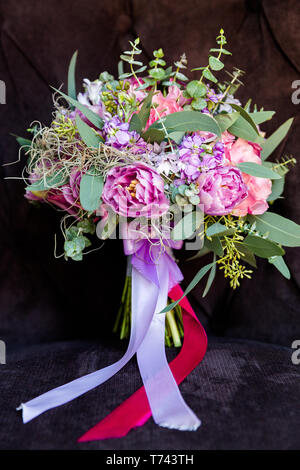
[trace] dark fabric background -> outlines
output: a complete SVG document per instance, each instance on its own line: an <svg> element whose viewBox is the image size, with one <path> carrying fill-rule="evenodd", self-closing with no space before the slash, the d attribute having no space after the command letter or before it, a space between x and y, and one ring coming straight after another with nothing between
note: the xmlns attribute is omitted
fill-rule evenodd
<svg viewBox="0 0 300 470"><path fill-rule="evenodd" d="M235 65L245 71L244 85L238 93L242 101L252 96L257 105L277 111L274 119L262 127L270 133L282 122L293 115L296 119L288 138L275 155L292 154L297 158L300 150L298 143L299 127L299 107L291 103L292 81L299 77L300 59L299 33L300 3L296 0L282 2L278 0L251 1L233 0L208 2L188 0L184 2L164 0L156 1L76 1L1 0L0 4L1 38L0 63L0 78L5 81L7 88L7 104L0 107L1 131L1 159L6 163L17 159L18 147L10 132L22 135L31 122L36 119L47 124L51 118L52 105L49 85L57 87L66 80L67 64L74 50L79 49L77 74L79 87L84 77L95 78L104 68L115 74L119 54L130 39L140 36L144 49L144 56L149 58L154 48L163 47L167 58L173 62L184 50L188 56L190 68L206 63L208 52L220 27L224 27L233 55L225 62L229 71ZM47 207L37 210L23 199L23 181L2 180L7 176L20 176L24 164L22 160L18 165L1 167L1 301L1 337L10 342L22 344L70 337L74 338L106 335L110 330L123 282L125 261L120 242L110 241L99 251L85 258L82 263L53 259L54 233L59 234L60 214ZM292 339L300 335L299 288L300 276L299 249L288 249L286 259L292 273L292 281L286 281L273 267L263 260L251 281L246 280L236 292L231 291L220 273L208 297L202 301L202 286L197 287L191 297L206 326L214 333L255 339L290 345ZM273 209L300 223L300 203L297 191L300 168L299 164L288 176L284 199L276 203ZM188 282L206 259L180 263Z"/></svg>
<svg viewBox="0 0 300 470"><path fill-rule="evenodd" d="M84 77L95 79L103 69L115 74L119 55L127 46L128 39L141 38L145 58L150 58L153 49L163 47L168 61L175 61L184 51L188 56L190 69L206 63L208 51L213 46L220 27L224 27L233 56L226 60L227 69L237 66L247 72L238 96L244 103L250 96L258 106L277 111L274 119L264 124L263 129L270 133L291 116L296 117L291 131L275 155L291 154L299 160L300 107L291 102L292 82L300 77L300 0L215 0L207 1L184 0L88 0L0 0L0 79L5 81L7 89L7 105L0 105L0 147L1 161L7 163L17 160L18 146L10 133L26 136L24 131L34 119L46 124L50 122L52 109L50 85L57 87L66 81L68 63L73 52L78 48L77 84L78 90ZM38 211L23 198L24 186L22 181L3 180L4 177L20 176L25 163L23 159L17 165L0 167L0 257L0 339L6 340L9 354L25 354L25 362L16 362L16 369L3 368L5 393L12 408L32 381L27 374L33 364L31 359L26 362L26 351L36 357L36 345L44 343L41 358L53 358L54 363L40 362L35 368L35 391L28 391L28 398L59 384L102 365L101 358L96 364L88 362L89 352L84 353L87 359L68 373L68 361L79 361L77 354L85 347L76 345L60 361L65 370L59 380L55 367L56 353L60 357L61 346L52 349L51 342L104 340L108 352L112 326L118 305L124 279L126 262L120 241L108 241L102 249L80 262L57 260L53 256L55 232L59 235L60 213L46 206ZM290 448L297 445L294 408L280 413L291 418L277 432L277 428L267 437L267 431L274 423L272 417L256 436L251 433L235 444L231 442L246 426L255 411L266 420L265 412L271 416L291 394L299 377L294 371L284 380L288 354L284 348L275 361L274 380L269 375L270 362L265 362L266 346L251 346L242 353L242 339L260 341L290 347L292 341L300 337L300 249L288 249L286 259L293 278L288 282L269 264L262 260L251 281L245 280L240 289L232 293L220 272L208 296L202 300L203 285L198 286L190 297L199 317L211 335L223 337L206 366L217 375L216 382L225 384L217 401L222 402L224 423L233 418L226 398L221 398L227 389L224 369L233 378L248 358L252 365L245 376L228 396L239 426L224 438L225 429L221 417L217 431L213 429L200 448L244 448L262 445ZM300 164L288 174L284 198L274 204L273 210L300 223L300 207L299 188ZM187 253L180 253L180 264L185 276L185 286L208 259L186 263ZM243 396L246 403L249 384L257 388L245 417L236 403L237 397ZM21 441L16 442L11 436L4 446L23 448L37 448L24 429ZM56 410L41 419L43 429L53 429L60 413ZM79 435L98 420L88 413L81 427L76 421L76 431ZM7 411L3 422L15 423L19 432L20 417ZM285 383L285 393L272 396L273 383ZM151 448L152 433L139 441L138 448ZM46 435L42 448L55 448L56 438ZM206 408L211 409L215 399L208 386ZM105 409L100 409L102 417L117 404L114 399ZM40 390L37 383L44 369L48 370ZM239 338L238 347L226 342L227 338ZM174 436L169 443L174 448L182 448ZM40 429L31 423L32 436L40 434ZM186 437L186 447L200 445ZM260 389L262 377L268 377L269 383ZM92 392L79 400L87 405ZM297 394L290 402L293 408L298 402ZM114 353L110 352L103 364L113 359ZM117 445L130 446L130 439ZM161 435L157 434L156 449L159 445ZM63 351L68 351L68 343L64 343ZM294 426L289 436L289 422ZM196 374L191 383L198 384ZM69 411L77 407L73 401ZM218 422L218 407L214 411ZM125 397L118 396L118 404ZM253 355L257 349L257 361Z"/></svg>

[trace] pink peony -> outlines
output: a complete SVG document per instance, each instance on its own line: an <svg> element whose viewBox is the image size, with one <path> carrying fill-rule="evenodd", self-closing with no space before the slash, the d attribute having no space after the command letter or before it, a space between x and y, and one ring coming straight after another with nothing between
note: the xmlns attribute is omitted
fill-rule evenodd
<svg viewBox="0 0 300 470"><path fill-rule="evenodd" d="M199 188L200 205L204 205L204 213L211 215L224 215L232 213L233 209L247 197L247 187L244 182L242 175L239 169L228 166L220 167L201 173L197 180Z"/></svg>
<svg viewBox="0 0 300 470"><path fill-rule="evenodd" d="M77 168L75 168L71 171L70 178L68 184L65 185L61 187L61 190L66 201L72 206L74 206L81 207L79 198L80 190L80 185L82 174Z"/></svg>
<svg viewBox="0 0 300 470"><path fill-rule="evenodd" d="M147 123L146 129L161 117L163 117L169 114L174 113L179 111L183 111L182 107L185 103L185 99L182 96L182 92L175 86L170 86L169 89L168 94L165 98L161 91L160 91L153 96L152 102L155 109L152 108L150 112L150 116Z"/></svg>
<svg viewBox="0 0 300 470"><path fill-rule="evenodd" d="M103 202L111 206L116 213L126 217L136 217L141 216L154 217L158 217L165 213L169 207L169 202L164 193L164 181L154 170L145 164L140 163L132 165L114 167L108 172L102 195Z"/></svg>
<svg viewBox="0 0 300 470"><path fill-rule="evenodd" d="M239 216L245 216L247 213L256 215L264 213L268 208L268 204L266 200L272 191L272 183L270 179L257 177L243 173L243 178L248 188L248 196L242 203L237 206L233 212L234 215ZM235 165L242 162L252 162L257 164L261 164L261 158L260 156L261 148L258 144L246 141L246 140L239 138L231 147L229 150L229 156L231 164Z"/></svg>
<svg viewBox="0 0 300 470"><path fill-rule="evenodd" d="M226 130L227 131L223 132L221 137L224 145L225 157L229 162L230 160L230 150L235 141L235 136L234 136Z"/></svg>

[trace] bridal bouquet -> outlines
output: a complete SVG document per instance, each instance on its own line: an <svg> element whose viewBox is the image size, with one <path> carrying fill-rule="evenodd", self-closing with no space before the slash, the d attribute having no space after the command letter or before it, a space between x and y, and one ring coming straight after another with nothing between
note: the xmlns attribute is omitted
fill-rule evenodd
<svg viewBox="0 0 300 470"><path fill-rule="evenodd" d="M253 105L251 99L243 105L236 96L244 72L235 68L219 81L217 77L224 66L223 59L231 53L226 49L226 39L222 29L216 39L217 45L210 52L207 65L195 69L198 78L190 81L185 74L187 59L184 53L172 66L167 66L162 49L155 50L149 65L143 65L138 38L120 57L118 79L103 71L95 81L84 79L83 92L76 94L75 69L77 53L73 54L68 73L68 94L54 88L54 114L49 127L34 122L30 129L32 140L17 138L27 157L26 199L34 203L47 203L62 211L63 254L58 255L78 262L89 252L99 248L107 238L122 238L128 263L125 285L115 326L122 339L131 335L127 352L117 363L61 386L21 405L25 423L47 410L65 403L109 379L136 353L144 385L140 390L85 435L80 440L120 437L136 426L141 425L152 415L156 423L165 427L188 430L196 430L201 422L184 401L177 386L203 357L206 349L206 335L185 296L204 276L208 275L203 295L208 293L218 268L222 271L233 289L237 288L243 278L250 278L256 266L256 257L266 258L288 279L290 274L284 259L284 246L300 246L300 226L268 209L283 194L285 176L296 160L288 155L275 162L266 160L284 139L292 123L291 118L267 138L261 126L275 114ZM179 286L182 276L172 249L180 249L184 243L192 252L190 259L199 259L199 271L184 293ZM185 340L181 352L169 366L163 345L180 346L184 335ZM203 255L211 256L209 264L203 265Z"/></svg>

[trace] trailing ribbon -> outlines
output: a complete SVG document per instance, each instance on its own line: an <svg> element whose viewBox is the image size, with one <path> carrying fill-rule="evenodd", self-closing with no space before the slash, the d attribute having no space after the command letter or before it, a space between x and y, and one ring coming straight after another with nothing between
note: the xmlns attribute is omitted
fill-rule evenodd
<svg viewBox="0 0 300 470"><path fill-rule="evenodd" d="M131 430L136 427L143 426L151 416L151 411L145 389L146 388L142 387L132 395L101 421L79 438L78 442L85 442L90 441L124 437ZM179 303L182 308L184 331L184 338L183 345L179 354L169 365L175 380L179 384L183 381L202 360L206 352L207 346L207 337L204 329L194 312L186 297L184 297ZM183 293L181 286L177 285L170 290L169 295L170 299L177 301L182 297Z"/></svg>
<svg viewBox="0 0 300 470"><path fill-rule="evenodd" d="M126 255L131 255L132 273L132 323L129 344L125 355L117 362L102 369L79 378L43 394L21 405L18 409L22 409L24 423L28 422L47 410L59 406L68 402L106 381L121 369L132 357L136 353L146 393L151 411L145 410L145 404L143 400L143 392L141 402L143 413L138 419L129 424L125 418L124 426L128 428L126 432L133 427L142 424L152 414L155 422L161 426L184 430L196 430L201 423L193 412L184 401L176 385L188 374L179 366L180 375L174 378L166 359L164 344L165 314L158 313L166 306L168 293L177 284L182 280L182 275L177 265L172 258L170 246L175 242L170 242L168 246L161 246L144 239L139 240L124 240L124 247ZM125 433L121 429L123 424L118 421L118 425L111 437L119 437ZM193 329L196 324L200 325L203 339L203 330L193 312L189 311L189 318L193 318ZM183 350L189 335L191 324L185 334ZM104 434L107 438L110 434L109 425ZM184 315L184 327L188 320ZM206 337L204 332L205 344L206 350ZM188 303L187 313L190 308Z"/></svg>

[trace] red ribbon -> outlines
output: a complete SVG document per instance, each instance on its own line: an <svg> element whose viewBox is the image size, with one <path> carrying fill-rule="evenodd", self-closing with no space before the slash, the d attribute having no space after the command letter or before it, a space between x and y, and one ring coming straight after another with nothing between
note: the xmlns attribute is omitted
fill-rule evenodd
<svg viewBox="0 0 300 470"><path fill-rule="evenodd" d="M141 426L151 417L151 411L144 387L142 387L126 400L111 413L78 439L78 442L82 442L124 437L132 429L136 427ZM177 357L169 364L177 384L180 384L187 376L202 360L205 354L207 347L207 337L204 329L195 314L188 300L185 296L179 303L182 309L184 332L184 340L182 348ZM180 286L176 285L169 293L169 297L174 301L178 300L182 297L183 292Z"/></svg>

